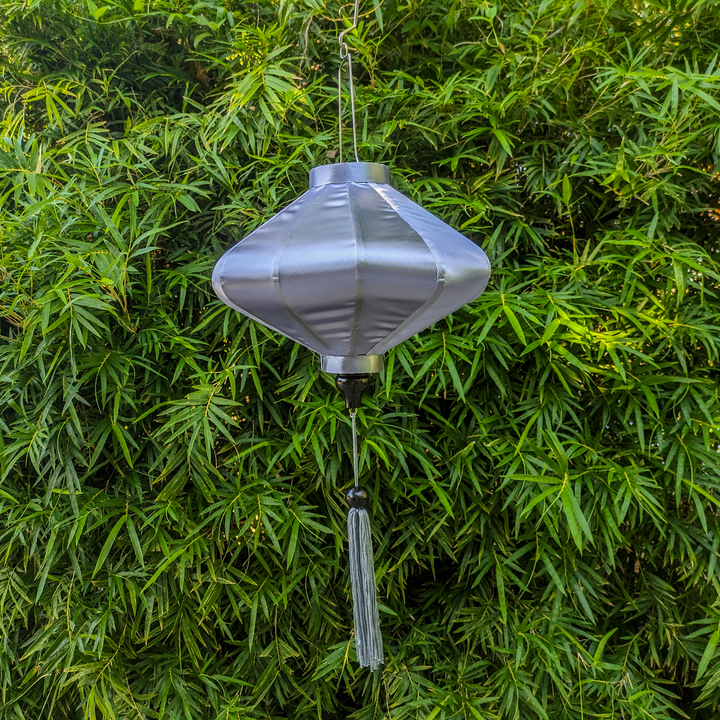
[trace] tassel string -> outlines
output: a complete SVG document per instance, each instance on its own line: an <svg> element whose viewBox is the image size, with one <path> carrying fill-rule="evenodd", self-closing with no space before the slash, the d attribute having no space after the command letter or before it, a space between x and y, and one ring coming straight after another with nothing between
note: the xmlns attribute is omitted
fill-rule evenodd
<svg viewBox="0 0 720 720"><path fill-rule="evenodd" d="M355 488L359 488L359 461L358 454L357 431L356 422L357 410L351 410L350 414L352 426L353 460L354 482Z"/></svg>

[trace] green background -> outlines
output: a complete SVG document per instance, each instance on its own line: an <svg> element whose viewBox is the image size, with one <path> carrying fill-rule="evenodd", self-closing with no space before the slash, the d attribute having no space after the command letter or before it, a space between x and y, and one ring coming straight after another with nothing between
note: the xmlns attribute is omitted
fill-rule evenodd
<svg viewBox="0 0 720 720"><path fill-rule="evenodd" d="M0 718L286 719L548 720L716 718L720 701L719 521L718 222L720 127L720 9L717 2L542 1L363 0L360 27L347 36L356 58L360 158L390 164L396 187L484 246L493 264L492 281L482 298L395 349L360 415L362 481L370 490L386 664L376 676L357 667L353 642L342 494L351 480L349 421L330 377L320 373L318 357L230 311L213 296L208 279L218 254L305 191L309 167L336 159L336 36L352 8L323 0L243 2L0 0Z"/></svg>

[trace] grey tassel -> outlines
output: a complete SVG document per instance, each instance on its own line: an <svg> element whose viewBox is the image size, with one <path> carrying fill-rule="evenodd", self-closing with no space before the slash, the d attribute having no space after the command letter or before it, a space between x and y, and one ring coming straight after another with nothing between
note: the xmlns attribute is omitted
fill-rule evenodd
<svg viewBox="0 0 720 720"><path fill-rule="evenodd" d="M356 424L357 408L352 408L350 412L352 428L354 485L347 493L346 499L350 508L348 518L348 527L350 570L352 584L354 621L357 659L361 667L369 667L373 672L384 662L382 636L380 630L376 596L376 589L372 543L369 515L365 509L368 499L368 492L359 485L359 471Z"/></svg>
<svg viewBox="0 0 720 720"><path fill-rule="evenodd" d="M355 635L357 659L361 667L369 667L373 672L384 662L382 637L379 624L379 616L377 607L375 578L369 516L364 507L356 505L349 510L348 523L350 570L352 583ZM367 493L361 488L355 486L348 495L348 501L352 503L351 494L364 505L367 500Z"/></svg>

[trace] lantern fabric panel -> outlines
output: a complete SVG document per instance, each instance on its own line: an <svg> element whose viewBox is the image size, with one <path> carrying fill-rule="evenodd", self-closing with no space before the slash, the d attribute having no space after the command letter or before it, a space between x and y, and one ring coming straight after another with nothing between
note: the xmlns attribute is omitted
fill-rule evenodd
<svg viewBox="0 0 720 720"><path fill-rule="evenodd" d="M298 340L303 344L324 355L336 355L347 354L351 324L356 305L354 289L357 281L357 236L345 186L337 185L310 190L301 197L304 210L297 218L290 234L277 252L275 260L276 270L272 278L278 298L287 314L292 316L312 333L315 342ZM284 318L279 316L272 321L282 323ZM242 244L238 254L242 256Z"/></svg>
<svg viewBox="0 0 720 720"><path fill-rule="evenodd" d="M435 256L438 269L438 287L428 302L386 338L371 349L370 354L383 353L475 299L485 290L490 276L490 264L487 256L481 248L438 218L388 185L377 188L380 195L388 201L401 218L411 227L421 234L425 243Z"/></svg>
<svg viewBox="0 0 720 720"><path fill-rule="evenodd" d="M373 183L350 183L345 186L349 191L354 216L357 222L357 247L362 249L363 261L358 263L358 270L362 272L362 282L358 282L357 291L360 297L359 310L354 319L349 348L344 354L353 355L377 354L371 350L425 304L437 287L437 265L434 257L421 236L399 217L392 207L378 192L379 186Z"/></svg>
<svg viewBox="0 0 720 720"><path fill-rule="evenodd" d="M220 299L231 307L270 328L318 352L327 351L321 342L316 349L311 345L317 341L312 333L286 311L278 297L273 278L276 274L275 261L286 237L291 235L296 218L304 210L301 197L228 250L215 265L212 277L213 289Z"/></svg>

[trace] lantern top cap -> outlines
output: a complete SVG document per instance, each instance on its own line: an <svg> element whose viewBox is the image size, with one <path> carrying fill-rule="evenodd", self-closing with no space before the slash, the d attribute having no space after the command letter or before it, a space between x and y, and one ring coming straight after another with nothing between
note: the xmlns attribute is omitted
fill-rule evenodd
<svg viewBox="0 0 720 720"><path fill-rule="evenodd" d="M363 162L352 162L350 163L339 163L322 165L311 169L309 184L311 189L328 184L361 183L369 182L389 185L390 175L388 166L379 163Z"/></svg>

